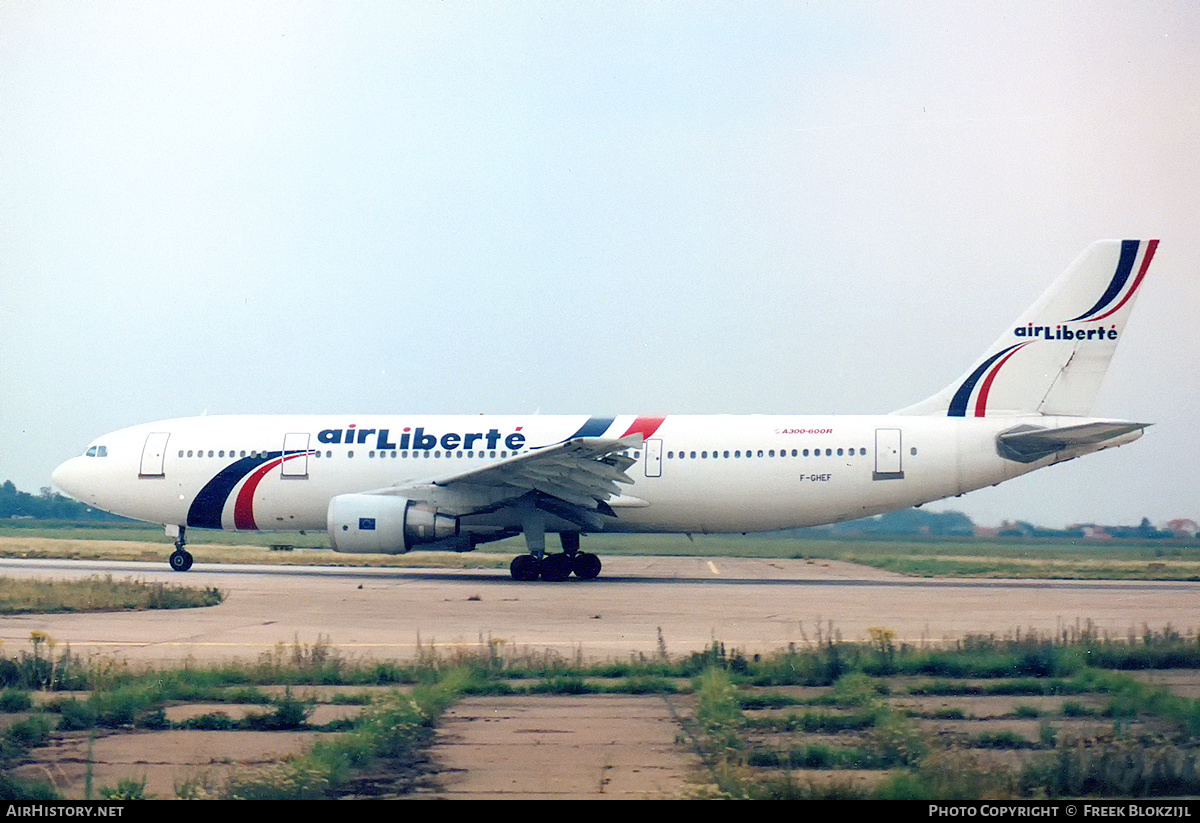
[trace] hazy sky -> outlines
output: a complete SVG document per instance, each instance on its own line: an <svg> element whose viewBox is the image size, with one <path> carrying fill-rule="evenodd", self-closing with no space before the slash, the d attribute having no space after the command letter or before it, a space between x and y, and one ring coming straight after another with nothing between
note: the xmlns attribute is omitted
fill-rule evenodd
<svg viewBox="0 0 1200 823"><path fill-rule="evenodd" d="M985 525L1009 516L1049 524L1200 518L1200 332L1200 3L610 2L0 2L0 476L31 492L50 483L50 470L101 433L138 422L210 412L877 413L908 406L947 385L1094 239L1160 237L1162 242L1094 413L1156 423L1141 441L930 507L964 511Z"/></svg>

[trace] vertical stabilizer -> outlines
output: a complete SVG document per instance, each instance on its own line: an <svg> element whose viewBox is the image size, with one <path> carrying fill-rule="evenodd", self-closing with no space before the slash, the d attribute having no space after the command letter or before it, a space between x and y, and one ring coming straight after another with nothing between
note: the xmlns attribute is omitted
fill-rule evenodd
<svg viewBox="0 0 1200 823"><path fill-rule="evenodd" d="M1089 413L1107 367L1119 341L1136 296L1157 247L1158 240L1100 241L1091 245L964 375L934 396L902 410L898 414L974 417L1035 414L1084 416Z"/></svg>

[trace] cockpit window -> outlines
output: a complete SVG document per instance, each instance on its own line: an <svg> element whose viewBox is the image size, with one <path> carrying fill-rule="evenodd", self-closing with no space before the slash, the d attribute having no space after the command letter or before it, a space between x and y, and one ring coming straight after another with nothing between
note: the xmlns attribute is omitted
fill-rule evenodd
<svg viewBox="0 0 1200 823"><path fill-rule="evenodd" d="M89 457L107 457L107 450L106 446L100 445L98 446L92 446L84 453Z"/></svg>

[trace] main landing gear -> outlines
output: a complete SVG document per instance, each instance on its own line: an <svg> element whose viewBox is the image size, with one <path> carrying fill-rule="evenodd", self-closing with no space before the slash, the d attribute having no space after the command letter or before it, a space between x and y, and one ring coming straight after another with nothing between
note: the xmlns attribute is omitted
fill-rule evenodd
<svg viewBox="0 0 1200 823"><path fill-rule="evenodd" d="M544 555L540 558L528 554L515 557L510 565L510 572L513 579L519 581L534 581L539 579L551 582L566 581L573 572L577 578L587 580L593 579L599 575L602 565L600 559L594 554L579 551L573 558L564 553Z"/></svg>
<svg viewBox="0 0 1200 823"><path fill-rule="evenodd" d="M579 551L580 537L579 532L565 532L560 535L563 553L545 554L544 540L530 540L530 532L526 530L527 540L530 544L531 553L515 557L509 566L512 579L519 581L534 581L539 579L551 582L566 581L572 573L579 579L590 580L598 576L602 567L600 559L594 554Z"/></svg>
<svg viewBox="0 0 1200 823"><path fill-rule="evenodd" d="M191 567L193 563L193 557L184 547L186 544L185 536L186 526L178 526L174 543L175 549L169 557L169 564L172 570L180 572L188 571ZM168 526L168 535L171 531L171 527Z"/></svg>

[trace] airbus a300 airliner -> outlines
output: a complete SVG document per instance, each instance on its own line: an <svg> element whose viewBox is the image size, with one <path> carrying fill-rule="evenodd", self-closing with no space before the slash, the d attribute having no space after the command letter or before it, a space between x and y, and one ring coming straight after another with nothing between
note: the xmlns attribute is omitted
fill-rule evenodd
<svg viewBox="0 0 1200 823"><path fill-rule="evenodd" d="M484 543L524 533L527 551L511 562L511 577L520 580L594 579L601 571L600 559L580 549L580 535L599 532L748 533L832 523L910 507L999 483L1044 467L1140 438L1146 423L1087 416L1159 241L1096 242L960 377L942 391L908 408L880 416L540 416L436 416L410 415L202 416L137 425L102 436L53 472L55 486L86 505L163 526L176 541L169 565L182 572L193 564L185 539L190 530L279 531L326 530L333 548L341 552L397 554L417 548L468 551ZM560 536L561 551L547 552L546 533Z"/></svg>

